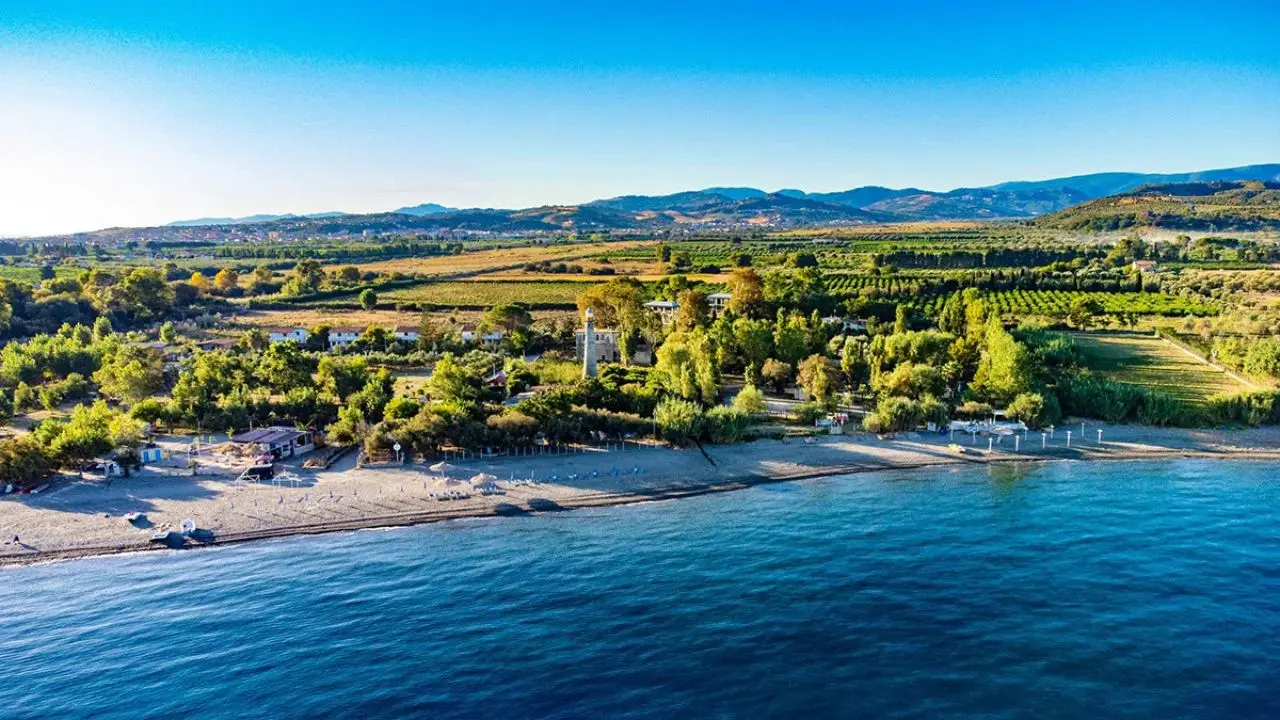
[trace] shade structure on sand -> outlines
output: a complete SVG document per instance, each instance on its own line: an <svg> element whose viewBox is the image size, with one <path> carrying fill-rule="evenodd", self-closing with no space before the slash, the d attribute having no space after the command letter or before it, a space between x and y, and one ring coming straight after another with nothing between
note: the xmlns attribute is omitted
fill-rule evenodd
<svg viewBox="0 0 1280 720"><path fill-rule="evenodd" d="M473 486L479 486L494 483L499 479L495 476L487 473L479 473L471 478L470 481Z"/></svg>
<svg viewBox="0 0 1280 720"><path fill-rule="evenodd" d="M457 470L458 468L446 462L442 461L429 466L429 469L433 472L444 474Z"/></svg>

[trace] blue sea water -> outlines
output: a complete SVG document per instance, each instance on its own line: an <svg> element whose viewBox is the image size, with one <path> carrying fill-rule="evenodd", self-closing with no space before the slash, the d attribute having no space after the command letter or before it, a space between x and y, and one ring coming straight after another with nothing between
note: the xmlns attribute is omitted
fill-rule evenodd
<svg viewBox="0 0 1280 720"><path fill-rule="evenodd" d="M876 473L776 485L665 503L272 541L206 551L99 558L0 571L0 718L796 717L1017 718L1280 718L1280 475L1276 464L1181 461L1155 463L1093 463Z"/></svg>

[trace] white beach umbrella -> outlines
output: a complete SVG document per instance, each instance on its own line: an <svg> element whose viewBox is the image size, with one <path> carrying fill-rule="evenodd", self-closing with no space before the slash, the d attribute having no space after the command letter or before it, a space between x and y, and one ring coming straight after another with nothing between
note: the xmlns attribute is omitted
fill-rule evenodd
<svg viewBox="0 0 1280 720"><path fill-rule="evenodd" d="M479 486L494 483L499 479L495 476L487 473L479 473L471 478L470 481L473 486Z"/></svg>
<svg viewBox="0 0 1280 720"><path fill-rule="evenodd" d="M428 467L430 470L436 473L445 474L452 472L458 469L456 466L452 465L447 462L442 461Z"/></svg>

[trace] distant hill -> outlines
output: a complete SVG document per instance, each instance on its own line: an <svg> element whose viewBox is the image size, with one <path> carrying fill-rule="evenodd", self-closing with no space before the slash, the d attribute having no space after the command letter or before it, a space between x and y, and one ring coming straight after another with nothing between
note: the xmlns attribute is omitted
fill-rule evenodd
<svg viewBox="0 0 1280 720"><path fill-rule="evenodd" d="M422 216L443 213L453 212L458 209L448 207L434 203L424 203L418 205L403 207L395 210L396 213L418 216Z"/></svg>
<svg viewBox="0 0 1280 720"><path fill-rule="evenodd" d="M292 219L314 219L338 217L348 214L341 212L322 212L304 215L288 214L260 214L241 217L228 217L218 218L214 217L175 221L167 224L166 227L191 227L225 225L235 225L261 223Z"/></svg>
<svg viewBox="0 0 1280 720"><path fill-rule="evenodd" d="M944 193L901 194L872 203L866 209L919 220L1025 218L1056 211L1088 199L1081 191L1070 188L1031 190L997 190L986 188L959 189Z"/></svg>
<svg viewBox="0 0 1280 720"><path fill-rule="evenodd" d="M1177 230L1218 231L1236 231L1280 229L1280 182L1240 181L1212 181L1151 184L1129 191L1086 202L1040 218L1035 223L1043 228L1098 231L1119 230L1134 227L1153 227Z"/></svg>
<svg viewBox="0 0 1280 720"><path fill-rule="evenodd" d="M1070 188L1080 191L1091 199L1127 192L1145 185L1176 183L1257 180L1280 182L1280 164L1261 164L1241 167L1172 174L1148 174L1115 172L1076 176L1039 181L1025 181L1007 182L992 186L991 189L1020 191L1027 190Z"/></svg>
<svg viewBox="0 0 1280 720"><path fill-rule="evenodd" d="M653 196L626 195L575 205L551 205L522 209L456 209L433 203L403 207L391 212L357 215L332 212L307 215L263 215L178 221L162 228L120 228L61 237L90 238L181 239L246 238L268 230L283 236L345 236L367 233L412 233L462 231L497 233L579 230L651 230L674 226L696 228L862 224L923 220L970 220L1043 218L1044 227L1104 229L1142 225L1173 227L1270 227L1270 185L1260 185L1261 195L1241 184L1247 182L1280 183L1280 164L1262 164L1176 174L1102 173L1044 180L1007 182L987 187L935 191L866 186L828 193L786 189L771 192L743 186L714 187Z"/></svg>

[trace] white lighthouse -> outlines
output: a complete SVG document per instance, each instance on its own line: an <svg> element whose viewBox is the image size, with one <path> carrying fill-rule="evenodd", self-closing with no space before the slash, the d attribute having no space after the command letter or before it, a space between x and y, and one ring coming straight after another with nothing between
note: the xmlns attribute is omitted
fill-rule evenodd
<svg viewBox="0 0 1280 720"><path fill-rule="evenodd" d="M586 308L585 313L585 319L583 343L583 377L588 378L597 376L597 360L594 315L592 308Z"/></svg>

